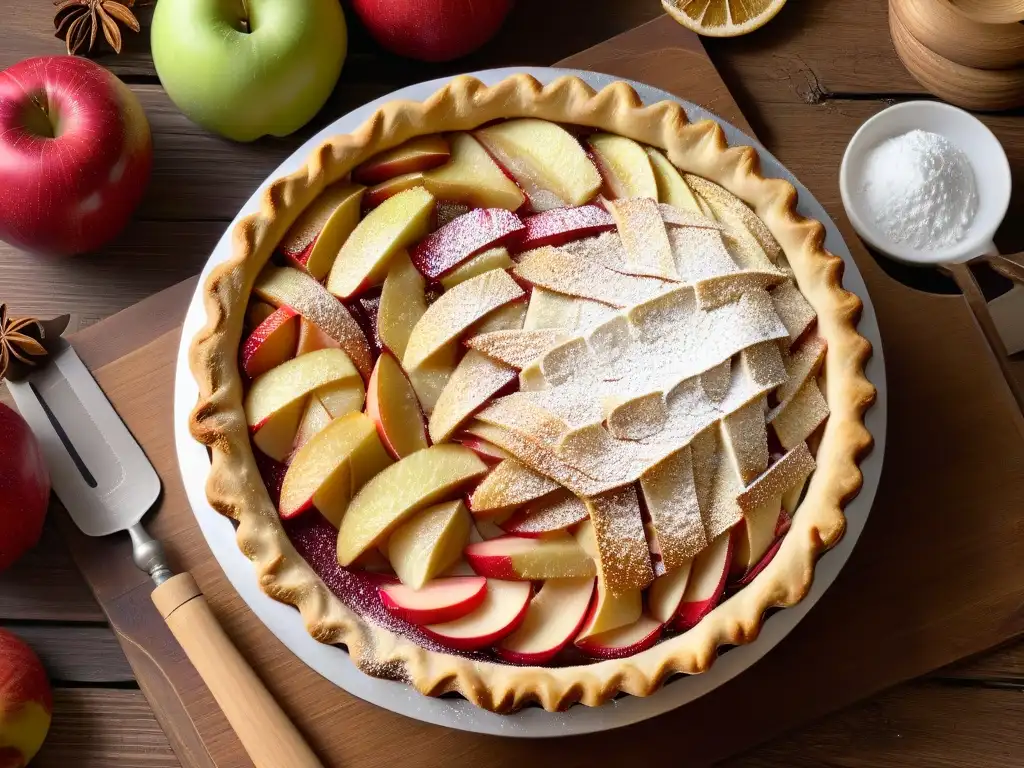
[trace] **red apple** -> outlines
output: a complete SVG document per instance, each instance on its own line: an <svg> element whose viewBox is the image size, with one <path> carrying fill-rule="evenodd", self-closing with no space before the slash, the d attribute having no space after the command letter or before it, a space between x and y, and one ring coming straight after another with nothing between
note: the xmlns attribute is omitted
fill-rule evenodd
<svg viewBox="0 0 1024 768"><path fill-rule="evenodd" d="M418 60L434 62L447 61L461 57L480 47L498 31L512 5L512 0L353 0L352 7L377 42L394 53Z"/></svg>
<svg viewBox="0 0 1024 768"><path fill-rule="evenodd" d="M0 572L8 567L39 540L50 496L50 479L38 441L22 417L10 408L0 403Z"/></svg>
<svg viewBox="0 0 1024 768"><path fill-rule="evenodd" d="M0 766L16 768L30 762L41 746L49 729L53 707L51 690L46 672L35 653L15 635L0 628Z"/></svg>
<svg viewBox="0 0 1024 768"><path fill-rule="evenodd" d="M27 250L56 255L70 255L93 250L113 239L123 229L138 204L149 179L152 163L152 143L148 121L138 100L128 87L100 65L79 57L61 56L28 59L0 73L0 239Z"/></svg>
<svg viewBox="0 0 1024 768"><path fill-rule="evenodd" d="M438 624L455 621L476 610L485 599L487 591L487 578L475 576L463 577L456 576L431 580L418 590L401 583L387 584L377 588L385 608L394 615L410 623L421 625Z"/></svg>

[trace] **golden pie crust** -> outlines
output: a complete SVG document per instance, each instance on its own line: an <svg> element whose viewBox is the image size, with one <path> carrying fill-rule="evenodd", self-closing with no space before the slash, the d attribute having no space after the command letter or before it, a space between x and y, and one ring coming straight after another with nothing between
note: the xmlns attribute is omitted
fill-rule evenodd
<svg viewBox="0 0 1024 768"><path fill-rule="evenodd" d="M766 609L795 605L808 591L818 556L838 541L845 528L844 506L861 489L862 475L857 464L873 443L862 417L876 395L863 370L872 347L856 330L862 301L842 288L843 261L824 250L824 226L795 213L797 191L787 181L763 178L755 149L728 146L720 126L711 119L689 124L682 108L673 101L644 106L634 90L621 81L596 92L578 78L563 77L544 87L530 76L516 75L490 87L471 77L459 77L423 102L397 101L386 104L352 134L335 136L313 151L302 169L271 184L262 195L260 211L243 219L233 230L233 256L214 270L203 289L208 322L192 342L190 364L201 394L190 423L194 437L211 448L212 466L206 489L213 508L238 521L237 538L242 551L253 561L266 594L298 608L311 635L323 643L344 644L360 670L375 676L407 682L428 696L455 691L482 708L505 713L534 702L553 712L577 703L597 707L620 692L648 696L676 673L700 673L712 666L720 646L748 643L756 638ZM747 203L761 218L783 249L800 290L818 315L818 334L828 342L822 384L831 413L824 428L806 495L777 555L751 583L724 601L693 628L631 657L574 667L522 667L479 661L426 649L353 613L332 593L290 543L256 466L242 405L243 388L237 362L245 310L254 281L290 225L322 190L368 158L418 135L471 129L498 118L532 117L597 128L663 149L679 169L714 181Z"/></svg>

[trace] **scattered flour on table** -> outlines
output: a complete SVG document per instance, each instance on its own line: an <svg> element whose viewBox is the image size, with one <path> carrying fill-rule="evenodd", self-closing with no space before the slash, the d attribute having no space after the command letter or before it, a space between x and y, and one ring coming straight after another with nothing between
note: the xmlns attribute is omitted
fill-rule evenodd
<svg viewBox="0 0 1024 768"><path fill-rule="evenodd" d="M893 242L905 244L919 251L951 246L962 240L974 220L978 206L978 196L974 174L967 156L944 137L932 132L914 130L885 140L869 151L865 160L864 181L860 190L875 225Z"/></svg>

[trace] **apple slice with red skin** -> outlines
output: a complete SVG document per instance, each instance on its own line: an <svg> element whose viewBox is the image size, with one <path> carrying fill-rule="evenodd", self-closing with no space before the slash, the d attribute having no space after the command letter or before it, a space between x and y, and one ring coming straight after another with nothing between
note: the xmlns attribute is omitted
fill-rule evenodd
<svg viewBox="0 0 1024 768"><path fill-rule="evenodd" d="M300 215L279 243L278 250L297 268L307 272L317 280L321 280L328 274L343 244L360 221L364 187L346 182L340 182L326 188Z"/></svg>
<svg viewBox="0 0 1024 768"><path fill-rule="evenodd" d="M433 134L414 138L394 148L380 153L359 165L352 172L352 179L362 184L377 184L394 177L418 171L426 171L444 164L448 161L451 153L448 143L442 135Z"/></svg>
<svg viewBox="0 0 1024 768"><path fill-rule="evenodd" d="M290 454L286 460L285 464L291 464L296 453L316 434L326 427L332 419L330 412L325 408L317 395L313 393L308 400L299 423Z"/></svg>
<svg viewBox="0 0 1024 768"><path fill-rule="evenodd" d="M656 578L647 591L648 610L653 617L662 624L669 623L678 612L682 602L690 576L692 565L692 561Z"/></svg>
<svg viewBox="0 0 1024 768"><path fill-rule="evenodd" d="M484 462L493 465L513 456L492 443L473 435L468 434L464 434L457 438L458 442L474 451Z"/></svg>
<svg viewBox="0 0 1024 768"><path fill-rule="evenodd" d="M366 413L375 424L382 443L394 458L399 459L428 446L425 421L415 392L401 367L391 354L384 352L378 359L367 387Z"/></svg>
<svg viewBox="0 0 1024 768"><path fill-rule="evenodd" d="M442 574L460 560L462 552L468 541L473 522L463 500L454 500L435 505L419 512L396 529L390 534L386 547L386 553L394 571L402 582L416 589L422 588L426 583Z"/></svg>
<svg viewBox="0 0 1024 768"><path fill-rule="evenodd" d="M246 311L245 326L250 332L257 327L271 315L276 311L276 307L264 301L258 300L251 300Z"/></svg>
<svg viewBox="0 0 1024 768"><path fill-rule="evenodd" d="M782 506L781 497L775 497L749 512L732 530L733 540L733 554L729 577L740 578L760 562L777 538L779 529L785 525L788 517Z"/></svg>
<svg viewBox="0 0 1024 768"><path fill-rule="evenodd" d="M526 200L522 190L503 172L479 142L467 133L459 132L449 135L451 154L449 162L424 174L426 188L439 199L484 208L503 208L510 211L517 211Z"/></svg>
<svg viewBox="0 0 1024 768"><path fill-rule="evenodd" d="M298 342L296 352L296 356L323 349L333 348L341 350L341 344L321 329L314 323L301 316L299 322Z"/></svg>
<svg viewBox="0 0 1024 768"><path fill-rule="evenodd" d="M426 283L423 277L414 266L405 252L394 255L380 297L376 319L376 330L382 345L399 359L403 357L412 330L426 311L428 307L425 296Z"/></svg>
<svg viewBox="0 0 1024 768"><path fill-rule="evenodd" d="M398 251L421 239L428 229L435 205L435 197L418 186L402 192L386 200L362 219L343 246L327 278L326 287L329 292L342 299L347 299L367 288L383 281L391 259Z"/></svg>
<svg viewBox="0 0 1024 768"><path fill-rule="evenodd" d="M478 208L458 217L426 237L415 246L410 254L413 262L422 274L429 279L435 280L457 267L481 251L507 243L525 229L517 214L501 208Z"/></svg>
<svg viewBox="0 0 1024 768"><path fill-rule="evenodd" d="M545 664L574 639L586 617L594 590L594 579L589 577L546 580L530 604L525 618L519 628L496 645L494 649L497 656L508 662L535 665Z"/></svg>
<svg viewBox="0 0 1024 768"><path fill-rule="evenodd" d="M496 123L477 130L474 135L513 178L525 192L534 210L542 210L569 205L581 205L591 200L601 187L602 180L597 170L576 138L555 123L533 118L523 118Z"/></svg>
<svg viewBox="0 0 1024 768"><path fill-rule="evenodd" d="M575 644L582 652L592 657L602 659L617 659L632 656L653 646L661 636L664 625L647 615L642 615L637 621L630 625L577 640Z"/></svg>
<svg viewBox="0 0 1024 768"><path fill-rule="evenodd" d="M350 312L318 282L310 275L299 270L268 265L259 275L253 288L254 294L278 307L287 305L307 319L313 322L330 337L337 341L364 378L369 376L373 363L372 353L366 337Z"/></svg>
<svg viewBox="0 0 1024 768"><path fill-rule="evenodd" d="M461 488L487 472L487 467L472 451L460 445L444 444L429 447L411 454L380 472L365 484L352 500L341 522L338 539L338 560L340 565L348 566L367 550L383 543L391 532L415 513L437 502L455 495Z"/></svg>
<svg viewBox="0 0 1024 768"><path fill-rule="evenodd" d="M597 573L594 561L573 538L568 536L544 539L513 536L505 536L468 545L462 554L476 573L492 578L508 580L536 580L593 576Z"/></svg>
<svg viewBox="0 0 1024 768"><path fill-rule="evenodd" d="M299 332L299 315L292 309L286 306L277 309L255 328L243 344L241 350L242 367L247 376L254 378L296 356Z"/></svg>
<svg viewBox="0 0 1024 768"><path fill-rule="evenodd" d="M673 625L677 630L684 631L690 629L711 612L720 600L725 588L732 556L732 532L727 531L714 540L709 547L695 557L685 592Z"/></svg>
<svg viewBox="0 0 1024 768"><path fill-rule="evenodd" d="M247 423L252 431L258 431L276 414L297 403L300 407L310 393L324 386L360 381L358 372L344 351L336 349L326 349L310 353L287 361L255 379L246 394L244 405Z"/></svg>
<svg viewBox="0 0 1024 768"><path fill-rule="evenodd" d="M526 616L532 594L532 584L528 582L518 582L489 579L484 600L475 610L457 620L423 626L423 631L443 645L457 650L472 651L491 646L517 629Z"/></svg>
<svg viewBox="0 0 1024 768"><path fill-rule="evenodd" d="M327 519L337 526L350 498L369 480L390 465L391 461L381 445L373 423L363 413L352 413L332 421L305 444L294 456L283 481L279 506L280 515L284 519L293 518L315 505Z"/></svg>
<svg viewBox="0 0 1024 768"><path fill-rule="evenodd" d="M507 533L528 538L541 537L566 530L588 518L589 513L584 502L568 490L559 490L512 514L501 526Z"/></svg>
<svg viewBox="0 0 1024 768"><path fill-rule="evenodd" d="M252 436L252 441L255 446L266 455L278 462L286 462L289 456L297 434L303 413L303 401L300 399L281 408L263 422L261 426L256 429Z"/></svg>
<svg viewBox="0 0 1024 768"><path fill-rule="evenodd" d="M570 241L592 236L615 229L615 223L611 215L601 206L590 204L576 207L553 209L523 218L524 233L514 241L515 251L520 252L544 246L560 246Z"/></svg>
<svg viewBox="0 0 1024 768"><path fill-rule="evenodd" d="M394 616L415 625L440 624L455 621L475 611L485 599L487 591L487 579L479 576L454 576L434 579L418 590L400 583L382 585L377 588L384 607Z"/></svg>
<svg viewBox="0 0 1024 768"><path fill-rule="evenodd" d="M441 285L446 291L467 280L494 269L511 269L514 265L506 247L499 246L479 252L440 278Z"/></svg>
<svg viewBox="0 0 1024 768"><path fill-rule="evenodd" d="M414 172L395 177L367 189L363 197L363 211L368 212L379 206L386 200L402 192L424 185L424 175L420 172Z"/></svg>

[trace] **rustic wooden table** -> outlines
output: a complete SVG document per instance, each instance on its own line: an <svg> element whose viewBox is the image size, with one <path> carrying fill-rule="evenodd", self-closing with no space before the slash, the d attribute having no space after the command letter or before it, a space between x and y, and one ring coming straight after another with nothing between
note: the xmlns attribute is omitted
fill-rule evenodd
<svg viewBox="0 0 1024 768"><path fill-rule="evenodd" d="M359 104L409 83L452 72L515 64L548 64L659 15L658 0L559 0L557 23L540 23L553 5L543 0L520 0L501 36L472 59L442 67L411 64L380 52L349 14L352 41L344 75L330 103L312 125L293 137L240 146L208 136L181 116L163 94L149 57L146 33L128 40L125 54L99 58L137 91L151 121L157 150L153 182L136 220L116 243L99 253L63 262L43 261L0 244L0 295L16 312L43 315L72 312L72 330L80 329L198 272L228 221L259 182L312 131ZM832 210L840 210L837 176L842 150L858 124L893 101L923 93L904 70L889 43L885 0L791 2L767 28L739 40L706 40L709 53L761 140ZM146 768L178 765L109 627L51 527L38 548L0 579L0 625L14 630L40 652L55 687L55 715L50 737L34 765L44 768L116 766ZM1024 642L899 687L730 761L730 766L1003 766L1024 764ZM50 3L0 0L0 70L28 56L61 53L61 42L53 40ZM1024 124L1018 115L984 118L1006 146L1016 177L1024 165ZM1024 250L1024 199L1018 191L998 243L1003 249Z"/></svg>

